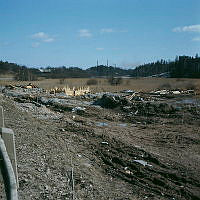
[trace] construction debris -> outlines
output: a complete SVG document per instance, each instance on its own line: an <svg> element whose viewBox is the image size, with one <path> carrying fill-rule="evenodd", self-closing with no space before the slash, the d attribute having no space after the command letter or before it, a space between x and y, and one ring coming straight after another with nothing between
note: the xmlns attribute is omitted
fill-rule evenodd
<svg viewBox="0 0 200 200"><path fill-rule="evenodd" d="M19 175L19 194L21 199L130 199L177 199L190 200L199 198L199 189L200 181L199 173L200 169L199 150L200 101L193 91L160 91L149 93L130 91L115 93L104 92L95 94L69 95L62 91L51 93L40 88L9 87L1 88L0 102L5 108L5 122L16 131L17 150ZM71 171L72 167L73 158L73 177Z"/></svg>
<svg viewBox="0 0 200 200"><path fill-rule="evenodd" d="M84 108L94 106L100 106L103 108L115 109L119 109L124 112L134 115L146 115L144 116L163 114L174 114L181 111L180 101L175 99L179 97L189 99L187 98L192 98L195 94L194 90L179 91L175 91L163 90L155 91L148 93L136 92L127 90L122 93L99 93L93 94L89 93L89 88L80 88L75 91L75 88L71 89L69 87L59 88L54 89L55 94L52 95L52 90L48 91L36 87L31 84L26 85L33 88L18 86L14 86L10 85L2 89L2 92L7 96L14 98L17 102L22 103L32 103L37 106L41 106L42 105L54 107L56 110L70 111L80 114L86 113ZM72 90L77 92L75 96L72 94Z"/></svg>
<svg viewBox="0 0 200 200"><path fill-rule="evenodd" d="M63 93L67 94L65 95L73 96L77 96L84 95L90 93L90 88L88 87L84 87L74 88L76 87L71 88L68 86L66 86L62 88L55 87L55 88L49 90L50 94Z"/></svg>

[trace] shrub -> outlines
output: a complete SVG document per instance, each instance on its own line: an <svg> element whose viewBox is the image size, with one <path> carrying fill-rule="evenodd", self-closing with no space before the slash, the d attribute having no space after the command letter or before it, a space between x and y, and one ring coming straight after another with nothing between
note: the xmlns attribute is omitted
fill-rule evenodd
<svg viewBox="0 0 200 200"><path fill-rule="evenodd" d="M118 85L122 84L122 78L120 77L114 78L116 77L112 77L108 78L108 83L111 85Z"/></svg>
<svg viewBox="0 0 200 200"><path fill-rule="evenodd" d="M188 82L187 84L186 82L185 89L190 90L195 90L196 89L196 85L194 83L190 82Z"/></svg>
<svg viewBox="0 0 200 200"><path fill-rule="evenodd" d="M181 78L177 78L176 81L177 82L184 82L185 80Z"/></svg>
<svg viewBox="0 0 200 200"><path fill-rule="evenodd" d="M28 69L25 69L21 70L16 74L14 78L16 79L14 80L21 81L36 81L37 80L37 76L29 71Z"/></svg>
<svg viewBox="0 0 200 200"><path fill-rule="evenodd" d="M88 85L97 85L98 83L99 82L95 79L90 79L85 83Z"/></svg>
<svg viewBox="0 0 200 200"><path fill-rule="evenodd" d="M59 78L59 84L64 84L65 82L65 78L61 78L60 80Z"/></svg>
<svg viewBox="0 0 200 200"><path fill-rule="evenodd" d="M130 85L130 79L127 79L126 81L126 85Z"/></svg>
<svg viewBox="0 0 200 200"><path fill-rule="evenodd" d="M170 83L165 83L161 85L160 85L159 89L171 89L172 88Z"/></svg>

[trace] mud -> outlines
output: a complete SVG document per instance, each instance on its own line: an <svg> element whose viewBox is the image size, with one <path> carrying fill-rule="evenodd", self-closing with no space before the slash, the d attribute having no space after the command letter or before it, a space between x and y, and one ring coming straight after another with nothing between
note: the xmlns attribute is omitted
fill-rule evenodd
<svg viewBox="0 0 200 200"><path fill-rule="evenodd" d="M1 105L5 107L6 119L6 124L16 132L19 179L20 183L19 192L21 199L73 199L71 188L72 182L69 171L73 159L74 170L74 189L75 199L92 199L133 200L137 199L188 200L200 200L200 108L198 104L199 98L195 96L190 97L180 96L159 95L143 94L132 99L126 96L114 95L90 95L61 99L43 94L38 96L23 94L14 95L9 91L9 95L1 96Z"/></svg>
<svg viewBox="0 0 200 200"><path fill-rule="evenodd" d="M122 180L127 182L133 186L140 194L140 196L145 196L151 198L159 198L159 196L165 199L200 199L200 192L199 190L200 186L200 182L199 177L196 177L195 172L185 167L177 162L173 162L167 159L163 160L157 156L146 151L142 149L130 146L114 138L110 137L106 134L99 135L95 135L94 131L83 126L70 128L68 123L67 128L68 131L74 131L82 136L87 140L86 144L95 154L100 160L99 164L101 168L103 168L107 174L111 176ZM167 135L166 140L155 140L160 143L165 142L180 144L189 145L195 144L200 145L200 140L196 140L180 136L176 136L175 138L171 138ZM144 166L139 163L133 161L135 160L133 159L142 160L148 163L148 165Z"/></svg>

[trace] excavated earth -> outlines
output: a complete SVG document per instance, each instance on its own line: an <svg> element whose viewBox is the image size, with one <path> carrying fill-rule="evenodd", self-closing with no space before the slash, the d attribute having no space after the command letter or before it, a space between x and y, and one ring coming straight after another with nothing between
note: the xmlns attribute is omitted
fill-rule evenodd
<svg viewBox="0 0 200 200"><path fill-rule="evenodd" d="M125 106L120 104L112 108L103 108L98 105L92 105L90 100L82 106L86 109L79 108L73 109L73 105L61 107L59 103L51 104L20 100L0 93L0 104L4 109L6 127L13 129L15 133L19 182L19 199L76 199L135 200L148 199L155 200L159 199L166 200L200 200L200 104L186 104L182 98L178 100L165 100L162 104L150 106L149 104L124 102ZM80 99L73 98L74 102L79 103L86 100ZM179 103L176 107L170 108L174 101ZM166 108L166 101L170 106Z"/></svg>

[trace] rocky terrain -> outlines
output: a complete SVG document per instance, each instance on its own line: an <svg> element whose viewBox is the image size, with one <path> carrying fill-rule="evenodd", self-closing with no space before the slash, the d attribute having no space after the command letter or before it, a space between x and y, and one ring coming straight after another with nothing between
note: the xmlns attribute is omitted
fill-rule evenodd
<svg viewBox="0 0 200 200"><path fill-rule="evenodd" d="M158 91L150 93L139 93L132 91L125 91L116 94L108 93L87 94L79 97L71 97L64 94L51 95L40 89L36 88L32 89L12 88L1 88L0 103L4 108L6 127L13 129L15 133L19 180L19 199L83 199L138 200L142 199L185 200L200 200L200 98L191 91L180 92Z"/></svg>

